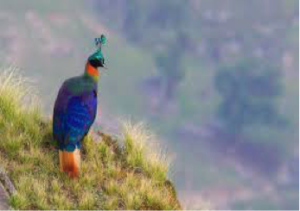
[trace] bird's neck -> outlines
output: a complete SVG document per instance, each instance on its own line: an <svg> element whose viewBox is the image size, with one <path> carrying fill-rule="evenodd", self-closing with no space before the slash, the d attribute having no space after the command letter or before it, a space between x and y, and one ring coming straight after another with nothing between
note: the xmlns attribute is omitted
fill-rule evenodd
<svg viewBox="0 0 300 211"><path fill-rule="evenodd" d="M92 66L89 61L87 61L85 69L84 76L91 78L94 82L98 82L99 77L99 73L98 69Z"/></svg>

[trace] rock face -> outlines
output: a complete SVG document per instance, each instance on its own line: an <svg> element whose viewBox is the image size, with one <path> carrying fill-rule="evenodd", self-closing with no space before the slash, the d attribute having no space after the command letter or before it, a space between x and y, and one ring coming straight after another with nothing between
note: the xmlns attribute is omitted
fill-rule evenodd
<svg viewBox="0 0 300 211"><path fill-rule="evenodd" d="M2 186L3 187L7 190L10 195L12 195L16 194L16 190L13 184L10 179L6 173L3 169L4 168L0 167L0 183Z"/></svg>
<svg viewBox="0 0 300 211"><path fill-rule="evenodd" d="M4 170L3 170L1 166L0 167L0 210L7 210L9 209L8 200L8 193L12 195L16 193L15 187L14 186L7 175L6 174Z"/></svg>
<svg viewBox="0 0 300 211"><path fill-rule="evenodd" d="M8 210L9 208L7 201L7 194L1 183L0 184L0 210Z"/></svg>

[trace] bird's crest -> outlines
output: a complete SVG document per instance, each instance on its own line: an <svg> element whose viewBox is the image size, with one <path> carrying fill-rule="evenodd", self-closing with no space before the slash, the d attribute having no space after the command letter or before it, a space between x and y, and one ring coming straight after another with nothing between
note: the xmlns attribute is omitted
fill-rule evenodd
<svg viewBox="0 0 300 211"><path fill-rule="evenodd" d="M101 38L95 38L95 43L96 47L99 47L97 48L101 50L102 44L103 46L106 42L106 38L105 35L102 34L100 37Z"/></svg>
<svg viewBox="0 0 300 211"><path fill-rule="evenodd" d="M102 52L102 44L103 46L106 42L106 38L105 35L102 34L99 38L95 38L95 44L97 48L96 52L93 53L89 58L89 60L95 60L93 59L101 60L104 65L104 58Z"/></svg>

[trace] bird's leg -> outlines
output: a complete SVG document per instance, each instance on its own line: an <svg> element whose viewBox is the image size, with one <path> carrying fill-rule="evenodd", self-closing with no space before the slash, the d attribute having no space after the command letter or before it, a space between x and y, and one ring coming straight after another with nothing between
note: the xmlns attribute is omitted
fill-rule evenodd
<svg viewBox="0 0 300 211"><path fill-rule="evenodd" d="M78 168L79 171L80 168L81 157L80 150L79 149L75 149L74 155L75 157L75 162Z"/></svg>
<svg viewBox="0 0 300 211"><path fill-rule="evenodd" d="M61 150L59 150L59 159L60 171L63 171L64 167L63 166L63 151Z"/></svg>

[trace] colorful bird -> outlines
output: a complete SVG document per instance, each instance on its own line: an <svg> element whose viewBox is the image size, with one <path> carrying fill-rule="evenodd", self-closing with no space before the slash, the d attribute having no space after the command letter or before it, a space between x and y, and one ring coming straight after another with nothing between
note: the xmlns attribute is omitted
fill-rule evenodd
<svg viewBox="0 0 300 211"><path fill-rule="evenodd" d="M97 91L99 75L98 67L104 67L104 58L101 49L102 46L106 41L105 35L101 35L101 37L95 39L95 43L98 48L97 51L88 58L83 75L66 80L61 87L55 102L53 118L53 136L55 141L57 141L59 148L59 156L60 170L65 172L72 178L79 176L80 162L80 155L81 143L82 141L89 131L95 119L97 111Z"/></svg>

